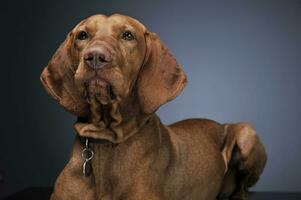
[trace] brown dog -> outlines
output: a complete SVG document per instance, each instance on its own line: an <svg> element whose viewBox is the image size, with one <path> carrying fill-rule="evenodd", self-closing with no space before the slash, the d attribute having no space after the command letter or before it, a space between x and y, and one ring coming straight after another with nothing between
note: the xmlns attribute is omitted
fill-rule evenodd
<svg viewBox="0 0 301 200"><path fill-rule="evenodd" d="M138 21L129 17L117 14L112 16L96 15L82 21L68 34L67 38L59 48L41 75L41 80L49 94L57 100L60 105L78 117L75 127L77 134L70 160L57 179L51 200L74 200L79 199L96 200L212 200L220 198L244 199L246 190L257 181L266 163L266 156L265 151L254 130L249 124L245 123L222 125L214 121L203 119L191 119L178 122L169 126L163 125L155 113L160 106L176 97L183 89L186 83L186 77L183 71L156 34L150 32ZM88 141L87 147L94 150L94 157L91 152L82 152L86 141ZM85 164L83 157L93 158ZM91 161L92 170L88 167Z"/></svg>

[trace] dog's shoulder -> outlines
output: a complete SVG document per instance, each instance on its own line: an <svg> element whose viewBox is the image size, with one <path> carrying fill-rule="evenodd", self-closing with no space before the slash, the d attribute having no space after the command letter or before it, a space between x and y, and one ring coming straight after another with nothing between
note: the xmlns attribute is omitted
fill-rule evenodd
<svg viewBox="0 0 301 200"><path fill-rule="evenodd" d="M169 127L173 128L178 127L176 128L185 127L192 127L201 128L203 128L201 129L210 127L223 126L217 122L213 120L202 118L191 118L189 119L185 119L174 123L169 125Z"/></svg>
<svg viewBox="0 0 301 200"><path fill-rule="evenodd" d="M202 134L212 139L220 148L223 144L224 140L224 125L221 124L213 120L201 118L193 118L191 119L187 119L179 121L169 125L167 126L170 128L175 132L182 133L180 132L185 132L191 134Z"/></svg>

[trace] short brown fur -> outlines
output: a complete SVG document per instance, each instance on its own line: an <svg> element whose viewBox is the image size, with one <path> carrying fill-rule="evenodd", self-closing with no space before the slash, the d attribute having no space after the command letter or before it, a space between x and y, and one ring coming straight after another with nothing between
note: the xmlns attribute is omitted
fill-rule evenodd
<svg viewBox="0 0 301 200"><path fill-rule="evenodd" d="M248 123L228 124L220 124L214 121L205 119L190 119L178 122L168 126L162 124L155 112L161 105L173 99L180 94L186 84L186 78L185 73L156 34L151 32L137 20L123 15L116 14L108 17L103 15L96 15L82 21L70 32L41 75L41 80L49 94L57 100L61 106L78 117L77 121L74 126L78 134L75 138L70 160L57 179L51 200L140 200L144 199L153 200L212 200L220 198L245 199L248 188L256 183L266 163L266 154L264 148L254 130ZM95 154L92 160L93 173L86 178L82 173L83 159L81 155L84 137L106 142L91 144ZM96 49L102 52L110 62L97 70L87 67L84 57L90 49ZM125 40L122 34L126 31L130 31L134 36L134 40ZM77 36L81 30L88 32L88 38L80 41Z"/></svg>

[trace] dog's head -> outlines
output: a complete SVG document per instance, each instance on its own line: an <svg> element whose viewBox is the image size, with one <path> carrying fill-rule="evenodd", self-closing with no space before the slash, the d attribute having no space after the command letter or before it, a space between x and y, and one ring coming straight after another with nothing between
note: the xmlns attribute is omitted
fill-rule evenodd
<svg viewBox="0 0 301 200"><path fill-rule="evenodd" d="M41 76L41 80L47 91L52 96L66 109L77 116L85 116L89 115L91 105L96 102L103 105L107 105L114 101L121 102L130 97L137 98L137 106L142 113L149 114L154 112L163 104L173 99L181 92L185 85L186 81L186 77L183 71L156 34L150 32L140 23L136 20L127 16L117 14L108 17L103 15L96 15L88 18L79 23L68 35L43 71Z"/></svg>

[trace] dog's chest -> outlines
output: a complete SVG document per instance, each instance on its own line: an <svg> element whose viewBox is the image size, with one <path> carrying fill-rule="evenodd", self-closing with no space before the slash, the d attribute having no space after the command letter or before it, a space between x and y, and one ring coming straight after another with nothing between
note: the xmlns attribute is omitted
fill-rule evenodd
<svg viewBox="0 0 301 200"><path fill-rule="evenodd" d="M138 146L134 144L129 146L121 144L117 145L110 143L105 144L97 144L93 145L94 153L94 157L92 161L93 174L95 178L95 185L96 193L99 199L117 199L117 197L122 196L122 193L130 189L129 187L137 183L137 174L140 174L139 170L144 168L137 168L138 163L143 153L142 150L138 151Z"/></svg>
<svg viewBox="0 0 301 200"><path fill-rule="evenodd" d="M112 189L115 184L114 181L113 169L116 164L114 163L116 158L115 159L116 154L114 150L115 148L113 144L109 143L105 144L93 144L94 156L92 160L92 166L93 174L95 178L95 185L96 193L98 197L98 199L102 199L102 197L107 195Z"/></svg>

